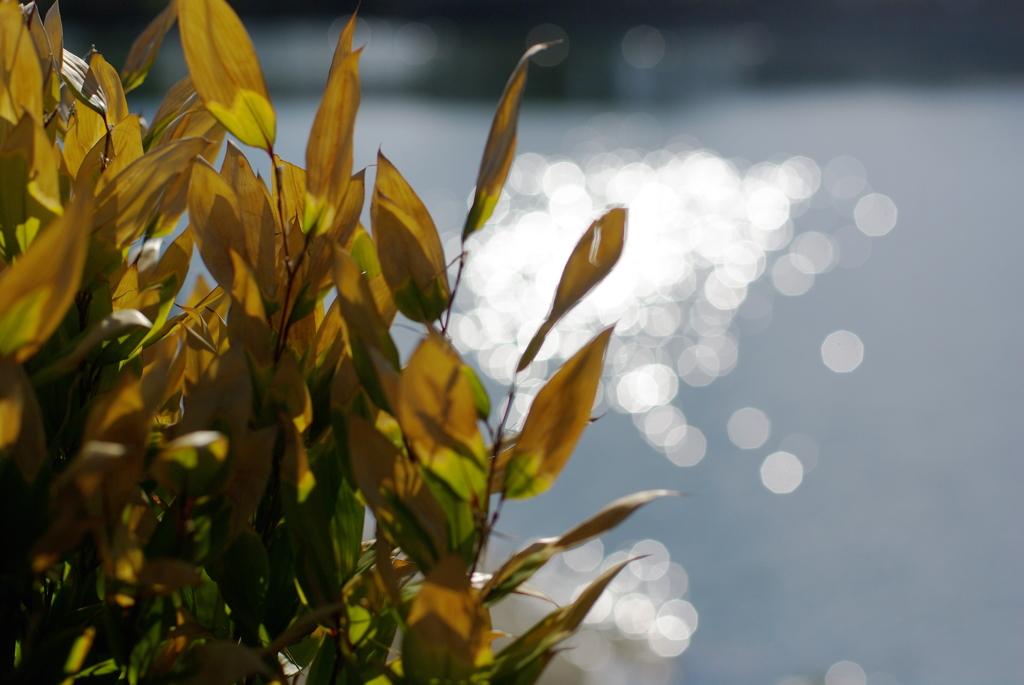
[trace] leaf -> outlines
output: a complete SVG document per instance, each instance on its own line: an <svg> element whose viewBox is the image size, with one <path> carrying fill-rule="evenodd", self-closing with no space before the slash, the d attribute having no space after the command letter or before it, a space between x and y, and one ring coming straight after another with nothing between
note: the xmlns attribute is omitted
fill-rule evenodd
<svg viewBox="0 0 1024 685"><path fill-rule="evenodd" d="M7 453L12 454L19 469L26 480L32 482L48 456L41 411L34 391L21 365L8 357L0 355L0 455Z"/></svg>
<svg viewBox="0 0 1024 685"><path fill-rule="evenodd" d="M190 76L186 76L169 89L152 117L144 139L144 146L148 151L155 142L159 140L161 135L171 122L184 113L202 107Z"/></svg>
<svg viewBox="0 0 1024 685"><path fill-rule="evenodd" d="M528 67L532 56L545 49L554 43L532 45L522 56L505 87L494 117L479 170L473 204L466 221L462 236L463 241L483 226L493 213L510 170L516 146L518 114L526 84Z"/></svg>
<svg viewBox="0 0 1024 685"><path fill-rule="evenodd" d="M270 151L273 147L276 133L276 120L262 72L252 43L236 13L225 0L177 0L179 28L184 55L197 92L212 115L243 143Z"/></svg>
<svg viewBox="0 0 1024 685"><path fill-rule="evenodd" d="M148 74L161 46L165 35L175 21L177 15L176 0L171 0L166 8L155 17L141 34L134 40L121 72L121 81L125 92L130 91L142 84Z"/></svg>
<svg viewBox="0 0 1024 685"><path fill-rule="evenodd" d="M47 224L62 213L57 154L43 127L30 115L25 113L0 146L0 253L12 262L33 240L40 227Z"/></svg>
<svg viewBox="0 0 1024 685"><path fill-rule="evenodd" d="M462 371L462 361L449 343L438 334L430 330L427 338L418 346L399 378L397 410L396 417L415 457L450 486L460 498L482 509L487 495L487 475L485 446L477 425L476 399L472 387Z"/></svg>
<svg viewBox="0 0 1024 685"><path fill-rule="evenodd" d="M682 496L680 492L668 490L650 490L632 494L615 500L596 514L559 537L538 541L517 553L500 567L482 589L482 593L487 603L492 604L513 591L556 554L575 548L615 527L642 506L657 499L668 496Z"/></svg>
<svg viewBox="0 0 1024 685"><path fill-rule="evenodd" d="M353 475L363 496L391 543L399 547L423 570L431 568L449 546L444 512L420 475L415 465L389 440L359 416L353 414L348 421L349 451Z"/></svg>
<svg viewBox="0 0 1024 685"><path fill-rule="evenodd" d="M408 629L403 642L403 666L406 676L414 683L443 682L466 682L473 673L491 663L493 658L490 646L491 624L489 613L481 603L479 593L471 586L463 560L459 556L451 555L443 559L427 573L419 592L411 604L407 619Z"/></svg>
<svg viewBox="0 0 1024 685"><path fill-rule="evenodd" d="M213 277L220 286L230 291L233 287L235 279L233 262L230 253L234 252L239 255L247 255L246 237L237 196L226 180L204 161L199 161L192 170L188 198L189 216L201 257Z"/></svg>
<svg viewBox="0 0 1024 685"><path fill-rule="evenodd" d="M130 115L121 120L110 132L109 141L100 141L104 146L103 156L108 159L106 166L96 183L94 193L99 194L106 185L133 162L143 156L142 134L140 121L138 115Z"/></svg>
<svg viewBox="0 0 1024 685"><path fill-rule="evenodd" d="M230 441L226 435L212 430L203 430L185 434L167 443L155 458L150 467L151 476L161 485L174 493L190 497L203 497L216 493L225 484L229 471Z"/></svg>
<svg viewBox="0 0 1024 685"><path fill-rule="evenodd" d="M106 105L105 120L108 125L116 125L130 114L120 79L115 69L98 53L94 53L90 60L89 67L90 73L94 76L104 97Z"/></svg>
<svg viewBox="0 0 1024 685"><path fill-rule="evenodd" d="M491 409L491 404L490 399L484 386L476 372L471 366L464 364L461 368L461 372L467 381L472 391L479 419L485 421L488 419Z"/></svg>
<svg viewBox="0 0 1024 685"><path fill-rule="evenodd" d="M621 255L625 237L626 209L614 208L592 223L575 247L563 271L555 296L550 313L525 350L517 366L517 372L526 368L540 350L547 335L557 322L585 296L589 291L606 277Z"/></svg>
<svg viewBox="0 0 1024 685"><path fill-rule="evenodd" d="M412 320L426 322L436 319L447 308L450 297L446 266L442 246L434 223L422 202L398 171L382 154L378 151L378 168L371 209L371 217L382 273L394 296L394 300L400 311Z"/></svg>
<svg viewBox="0 0 1024 685"><path fill-rule="evenodd" d="M41 232L31 246L16 263L0 274L0 356L12 355L16 361L23 362L32 356L59 326L79 289L87 252L89 226L92 209L91 198L81 197L76 199L62 217L57 219Z"/></svg>
<svg viewBox="0 0 1024 685"><path fill-rule="evenodd" d="M276 296L277 288L275 265L275 235L277 224L272 204L272 198L264 183L254 173L245 155L237 145L229 141L220 174L235 192L243 228L244 243L235 248L250 266L262 292L266 294L268 301ZM232 240L231 245L235 245L236 241Z"/></svg>
<svg viewBox="0 0 1024 685"><path fill-rule="evenodd" d="M78 178L83 167L88 170L89 166L84 164L88 154L106 134L107 130L102 115L87 107L76 107L69 117L67 130L64 137L63 156L68 172L72 178Z"/></svg>
<svg viewBox="0 0 1024 685"><path fill-rule="evenodd" d="M235 250L228 250L233 266L232 303L228 318L229 335L233 341L240 341L258 368L263 369L269 368L272 362L272 329L268 323L260 290L248 266Z"/></svg>
<svg viewBox="0 0 1024 685"><path fill-rule="evenodd" d="M384 279L381 269L376 247L372 239L361 224L357 225L344 247L360 268L369 285L376 308L385 324L390 326L397 312L390 289Z"/></svg>
<svg viewBox="0 0 1024 685"><path fill-rule="evenodd" d="M97 195L94 229L100 232L118 249L136 240L145 228L159 213L164 190L172 180L187 169L205 146L205 140L192 138L173 142L139 158L120 173Z"/></svg>
<svg viewBox="0 0 1024 685"><path fill-rule="evenodd" d="M253 646L259 646L259 634L264 615L270 574L270 563L265 549L258 535L251 530L244 530L215 562L207 567L231 610L232 618L242 629L244 642Z"/></svg>
<svg viewBox="0 0 1024 685"><path fill-rule="evenodd" d="M575 632L607 586L630 561L625 561L611 567L595 579L580 595L573 604L553 611L526 633L509 644L496 655L493 676L494 682L514 682L514 675L529 668L529 664Z"/></svg>
<svg viewBox="0 0 1024 685"><path fill-rule="evenodd" d="M339 69L344 61L352 52L352 43L356 26L357 16L357 12L353 12L341 33L332 59L331 72Z"/></svg>
<svg viewBox="0 0 1024 685"><path fill-rule="evenodd" d="M516 444L510 451L507 464L503 491L506 497L517 498L531 497L548 489L562 470L589 420L596 392L603 370L604 356L613 327L609 327L600 333L569 360L565 364L537 394Z"/></svg>
<svg viewBox="0 0 1024 685"><path fill-rule="evenodd" d="M379 351L396 370L399 366L398 353L388 332L388 328L377 311L372 293L358 266L347 253L339 248L335 248L335 262L334 273L338 291L338 301L351 336L358 339L368 346Z"/></svg>
<svg viewBox="0 0 1024 685"><path fill-rule="evenodd" d="M59 1L55 0L45 15L44 24L44 28L51 51L52 57L56 65L57 72L60 73L63 61L63 30L62 21L59 9Z"/></svg>
<svg viewBox="0 0 1024 685"><path fill-rule="evenodd" d="M345 196L349 189L352 170L353 136L356 115L360 100L360 85L358 71L359 51L346 56L336 68L332 68L324 95L313 123L306 149L307 187L302 224L303 233L319 234L332 229ZM339 42L346 40L344 31Z"/></svg>
<svg viewBox="0 0 1024 685"><path fill-rule="evenodd" d="M69 353L39 372L34 376L35 382L42 384L58 375L72 371L99 343L119 337L137 328L152 329L152 322L136 309L120 309L106 316L80 335Z"/></svg>
<svg viewBox="0 0 1024 685"><path fill-rule="evenodd" d="M2 2L0 6L0 118L14 125L25 111L41 123L43 112L43 75L37 53L19 5L12 2Z"/></svg>
<svg viewBox="0 0 1024 685"><path fill-rule="evenodd" d="M75 98L106 120L106 116L108 105L105 93L102 88L96 74L84 60L65 49L63 52L61 76Z"/></svg>

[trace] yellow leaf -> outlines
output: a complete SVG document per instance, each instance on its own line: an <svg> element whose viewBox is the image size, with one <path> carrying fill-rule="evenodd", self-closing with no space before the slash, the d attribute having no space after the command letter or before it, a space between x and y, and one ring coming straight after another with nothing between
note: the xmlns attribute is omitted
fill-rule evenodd
<svg viewBox="0 0 1024 685"><path fill-rule="evenodd" d="M397 314L397 310L391 292L383 276L376 246L369 234L361 224L357 224L344 247L361 269L369 284L375 305L384 322L390 326Z"/></svg>
<svg viewBox="0 0 1024 685"><path fill-rule="evenodd" d="M30 244L39 228L64 212L61 203L56 153L41 125L27 112L8 134L0 149L0 251L7 260L13 260Z"/></svg>
<svg viewBox="0 0 1024 685"><path fill-rule="evenodd" d="M177 13L175 0L170 0L168 6L154 18L144 31L134 40L121 73L121 80L125 92L129 91L142 84L148 74L160 48L165 35L176 19Z"/></svg>
<svg viewBox="0 0 1024 685"><path fill-rule="evenodd" d="M398 309L410 319L426 322L436 319L447 307L450 295L443 249L434 223L422 202L395 167L379 151L378 156L378 168L371 208L371 217L382 273L392 292Z"/></svg>
<svg viewBox="0 0 1024 685"><path fill-rule="evenodd" d="M627 211L623 208L614 208L592 223L575 247L563 271L550 312L541 327L530 341L517 366L517 372L529 365L540 350L547 335L557 322L585 296L590 290L604 279L621 256L625 237Z"/></svg>
<svg viewBox="0 0 1024 685"><path fill-rule="evenodd" d="M243 230L245 251L241 252L252 269L262 291L271 299L275 298L277 287L275 265L275 234L277 225L271 196L264 183L256 177L247 159L238 146L229 141L220 174L233 190L238 203Z"/></svg>
<svg viewBox="0 0 1024 685"><path fill-rule="evenodd" d="M69 118L68 125L64 140L63 153L66 166L72 178L78 178L80 170L87 155L105 135L107 131L102 116L91 109L86 107L76 107Z"/></svg>
<svg viewBox="0 0 1024 685"><path fill-rule="evenodd" d="M565 364L538 393L532 405L516 445L511 449L507 464L504 489L505 496L513 498L531 497L548 489L562 470L589 420L596 392L603 370L604 356L613 327L609 327L600 333L569 360Z"/></svg>
<svg viewBox="0 0 1024 685"><path fill-rule="evenodd" d="M104 96L106 104L106 113L105 120L107 124L112 126L117 124L130 114L120 79L115 69L98 53L94 53L90 60L89 68L91 73L95 75L96 80Z"/></svg>
<svg viewBox="0 0 1024 685"><path fill-rule="evenodd" d="M227 250L233 266L232 305L227 319L232 341L239 340L252 357L254 363L260 368L268 368L272 361L272 332L267 320L263 303L259 288L246 263L235 250Z"/></svg>
<svg viewBox="0 0 1024 685"><path fill-rule="evenodd" d="M311 240L307 253L307 258L303 261L299 273L302 283L310 283L309 292L321 297L333 286L332 274L334 261L332 245L347 245L359 224L359 216L362 211L365 186L365 168L353 175L350 180L348 189L331 227ZM391 319L385 319L389 324Z"/></svg>
<svg viewBox="0 0 1024 685"><path fill-rule="evenodd" d="M14 2L1 2L0 7L0 117L12 124L17 123L24 111L41 123L43 114L43 74L40 68L39 57L19 5Z"/></svg>
<svg viewBox="0 0 1024 685"><path fill-rule="evenodd" d="M463 241L470 235L481 228L491 216L496 205L512 164L517 138L517 122L519 110L525 88L530 58L554 43L533 45L525 52L505 87L492 123L478 175L473 205L467 218L462 237Z"/></svg>
<svg viewBox="0 0 1024 685"><path fill-rule="evenodd" d="M369 347L378 350L395 369L399 366L398 354L385 324L376 308L373 297L359 267L348 254L339 248L335 248L335 264L334 273L338 291L338 298L343 317L351 335L360 340Z"/></svg>
<svg viewBox="0 0 1024 685"><path fill-rule="evenodd" d="M130 115L121 120L110 132L110 142L103 154L109 159L105 168L97 181L94 192L99 195L107 184L132 163L143 156L142 135L140 120L138 115Z"/></svg>
<svg viewBox="0 0 1024 685"><path fill-rule="evenodd" d="M462 372L462 362L452 346L438 334L432 331L413 354L399 378L396 416L415 457L448 484L458 496L478 507L482 507L487 495L487 474L485 446L477 425L477 410L472 388Z"/></svg>
<svg viewBox="0 0 1024 685"><path fill-rule="evenodd" d="M86 257L92 206L90 198L82 197L77 199L65 213L41 232L32 245L19 260L0 275L0 355L13 355L16 361L22 362L31 357L45 342L60 324L78 292Z"/></svg>
<svg viewBox="0 0 1024 685"><path fill-rule="evenodd" d="M402 548L404 552L424 570L429 569L449 546L445 514L413 463L386 437L358 415L351 415L349 419L349 451L353 476L368 505L393 544Z"/></svg>
<svg viewBox="0 0 1024 685"><path fill-rule="evenodd" d="M65 49L63 52L61 76L70 91L78 101L94 111L106 120L107 106L106 95L101 86L96 72L84 60Z"/></svg>
<svg viewBox="0 0 1024 685"><path fill-rule="evenodd" d="M62 21L59 9L59 1L55 1L46 13L44 23L44 28L55 64L58 75L62 69L63 57L63 32Z"/></svg>
<svg viewBox="0 0 1024 685"><path fill-rule="evenodd" d="M230 291L234 283L234 268L229 252L233 251L240 255L247 255L245 232L242 224L237 195L224 178L203 160L193 166L189 190L189 216L202 260L218 284Z"/></svg>
<svg viewBox="0 0 1024 685"><path fill-rule="evenodd" d="M122 248L137 239L145 228L159 215L163 195L168 185L180 174L186 171L192 162L205 146L205 141L193 138L173 142L141 157L132 163L107 184L97 196L97 205L94 228L118 249Z"/></svg>
<svg viewBox="0 0 1024 685"><path fill-rule="evenodd" d="M225 0L178 0L178 19L183 51L196 89L210 113L243 143L270 151L273 147L276 133L276 120L254 47L238 16Z"/></svg>
<svg viewBox="0 0 1024 685"><path fill-rule="evenodd" d="M199 108L201 105L190 77L186 77L175 84L168 90L151 120L145 136L144 144L147 150L154 143L173 120L187 110Z"/></svg>
<svg viewBox="0 0 1024 685"><path fill-rule="evenodd" d="M24 478L29 481L33 480L48 456L41 412L32 386L21 365L6 356L0 356L0 454L12 453Z"/></svg>
<svg viewBox="0 0 1024 685"><path fill-rule="evenodd" d="M350 184L354 124L360 100L360 85L358 71L359 51L347 56L336 68L332 68L323 98L313 123L306 149L307 185L302 224L303 232L317 234L330 230L334 226ZM341 40L346 39L343 32Z"/></svg>
<svg viewBox="0 0 1024 685"><path fill-rule="evenodd" d="M272 409L275 414L283 411L295 426L295 430L301 434L311 425L313 417L313 407L309 391L302 373L293 357L286 353L279 362L273 378L267 391L266 402Z"/></svg>
<svg viewBox="0 0 1024 685"><path fill-rule="evenodd" d="M352 52L352 44L357 18L357 12L353 12L340 35L332 60L331 72L339 68L344 61Z"/></svg>
<svg viewBox="0 0 1024 685"><path fill-rule="evenodd" d="M491 624L489 613L481 603L479 593L471 586L467 571L461 558L455 554L443 559L427 573L419 592L411 604L407 620L409 628L403 644L403 665L405 674L414 682L468 682L469 675L493 662L490 646Z"/></svg>
<svg viewBox="0 0 1024 685"><path fill-rule="evenodd" d="M194 232L191 227L187 227L168 247L153 270L140 275L144 287L159 283L166 284L171 277L175 278L173 288L176 294L183 285L190 266L195 240Z"/></svg>

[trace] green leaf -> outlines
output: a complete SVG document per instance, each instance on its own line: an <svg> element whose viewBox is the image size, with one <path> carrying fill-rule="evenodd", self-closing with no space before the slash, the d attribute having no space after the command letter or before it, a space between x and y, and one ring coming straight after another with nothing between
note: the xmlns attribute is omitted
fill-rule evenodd
<svg viewBox="0 0 1024 685"><path fill-rule="evenodd" d="M270 564L267 553L259 537L251 530L243 530L231 545L207 570L213 578L231 611L232 618L241 629L243 641L250 646L260 646L260 627L263 623L270 578Z"/></svg>
<svg viewBox="0 0 1024 685"><path fill-rule="evenodd" d="M509 173L516 147L518 114L526 84L528 67L531 57L554 43L532 45L522 56L506 85L493 120L479 171L473 204L466 221L462 236L463 241L485 224L492 214Z"/></svg>

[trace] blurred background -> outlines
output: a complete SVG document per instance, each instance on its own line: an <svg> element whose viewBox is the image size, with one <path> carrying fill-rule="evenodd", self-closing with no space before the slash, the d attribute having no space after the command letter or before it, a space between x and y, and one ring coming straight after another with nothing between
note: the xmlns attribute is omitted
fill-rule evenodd
<svg viewBox="0 0 1024 685"><path fill-rule="evenodd" d="M662 486L687 492L685 499L655 502L605 538L558 559L536 584L560 604L605 567L630 555L650 555L623 574L546 676L551 683L866 685L1014 684L1024 682L1024 454L1022 316L1024 229L1020 191L1024 153L1024 3L980 0L649 0L643 1L363 0L356 34L364 95L357 127L356 167L373 164L380 147L425 198L453 259L495 103L522 50L536 41L563 41L535 58L520 121L519 156L491 227L475 236L452 330L458 346L485 371L495 399L511 379L511 365L545 314L567 254L590 220L610 204L626 204L631 210L626 252L615 273L560 325L520 385L512 416L521 421L542 381L600 327L618 323L592 425L556 487L532 504L505 506L495 558L535 537L558 534L617 496ZM279 112L279 153L299 164L338 36L354 2L238 0ZM164 6L160 1L68 0L62 4L67 48L81 55L93 44L118 66L135 35ZM146 85L133 95L133 107L152 115L163 91L186 73L173 30ZM518 632L551 608L531 598L496 615L497 628ZM398 327L406 352L417 334Z"/></svg>

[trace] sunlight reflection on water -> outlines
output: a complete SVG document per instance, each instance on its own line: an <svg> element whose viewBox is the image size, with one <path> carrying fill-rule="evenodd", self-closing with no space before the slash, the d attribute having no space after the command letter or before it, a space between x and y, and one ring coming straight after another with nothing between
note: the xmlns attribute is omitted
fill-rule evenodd
<svg viewBox="0 0 1024 685"><path fill-rule="evenodd" d="M740 337L735 316L770 322L771 302L747 288L765 276L783 296L799 296L836 265L858 267L870 255L870 236L885 235L896 222L896 204L869 188L861 162L841 156L822 168L812 159L800 156L745 166L698 147L692 138L682 138L655 153L634 150L596 151L577 159L526 153L517 158L491 222L497 229L478 232L466 244L471 254L450 329L458 347L475 355L483 371L500 384L516 381L518 394L510 412L512 426L522 421L546 378L600 329L616 322L594 413L610 408L629 415L647 442L679 467L694 466L705 457L707 439L673 403L682 383L700 388L731 372L739 359ZM632 679L647 683L666 682L670 671L656 661L683 654L697 625L697 611L686 599L688 577L660 542L647 540L606 555L599 539L559 557L537 574L534 585L561 605L573 600L599 572L618 562L644 554L621 573L594 606L566 654L570 662L588 673L588 682L613 682L626 663ZM546 315L568 254L589 222L615 204L629 207L628 235L622 258L611 274L553 329L531 367L515 377L517 360ZM779 495L794 491L817 462L817 446L810 437L795 434L762 462L761 477L766 488ZM768 440L771 423L763 411L749 406L734 413L728 424L729 439L741 449L758 449ZM817 196L839 210L848 204L858 227L843 227L831 235L814 231L799 232L795 224ZM831 335L822 348L823 361L834 371L852 371L860 362L864 348L854 334L843 331ZM540 599L518 598L507 628L523 631L550 609ZM435 198L435 215L455 208L451 198ZM445 236L448 255L458 254L458 233Z"/></svg>
<svg viewBox="0 0 1024 685"><path fill-rule="evenodd" d="M519 393L511 413L513 422L521 421L546 377L603 327L617 322L596 413L607 407L630 415L648 442L681 467L696 464L703 456L703 435L670 406L682 382L700 388L731 372L738 360L740 337L734 318L750 294L747 287L767 274L782 295L800 296L837 263L856 266L868 258L871 236L885 235L896 222L896 207L890 198L870 191L862 164L852 157L839 157L822 168L812 159L796 156L777 163L763 162L744 168L683 138L654 153L627 149L596 152L575 160L526 152L517 158L492 221L498 228L480 232L468 240L469 260L460 297L461 313L453 316L451 330L458 346L475 354L483 370L497 382L511 383L518 357L547 314L566 258L588 223L611 205L629 207L628 237L621 261L608 277L554 328L532 366L517 377ZM854 214L859 231L852 237L846 227L829 236L818 231L797 232L795 225L816 194L828 193L833 201L856 202ZM754 319L770 318L772 303L756 295L742 314ZM448 254L458 254L457 234L448 235Z"/></svg>

